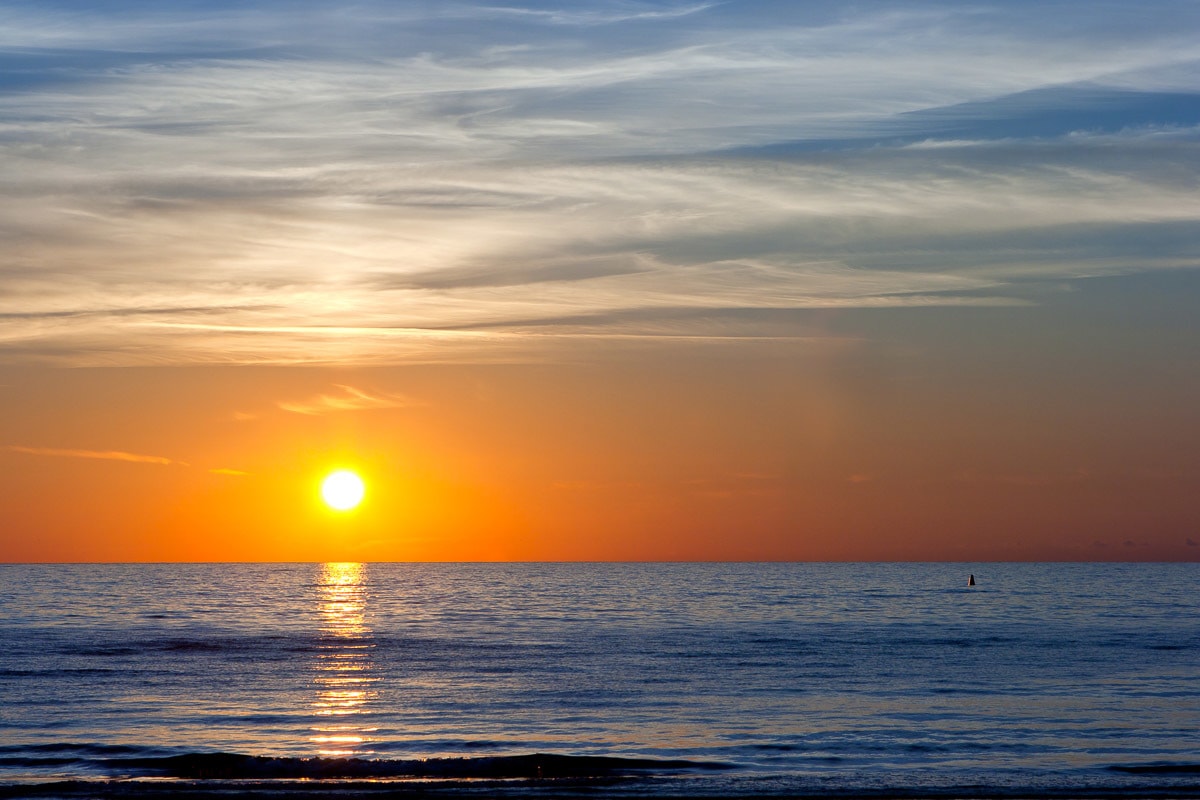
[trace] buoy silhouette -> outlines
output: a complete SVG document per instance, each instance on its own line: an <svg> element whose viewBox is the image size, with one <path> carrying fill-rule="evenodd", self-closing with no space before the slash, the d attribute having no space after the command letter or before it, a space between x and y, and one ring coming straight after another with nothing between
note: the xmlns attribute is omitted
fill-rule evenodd
<svg viewBox="0 0 1200 800"><path fill-rule="evenodd" d="M969 574L968 587L972 587L976 585L976 582L973 574Z"/></svg>

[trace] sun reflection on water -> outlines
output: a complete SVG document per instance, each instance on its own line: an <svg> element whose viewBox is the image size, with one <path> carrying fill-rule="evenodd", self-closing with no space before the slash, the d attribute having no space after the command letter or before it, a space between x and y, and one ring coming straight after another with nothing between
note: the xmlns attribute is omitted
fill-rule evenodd
<svg viewBox="0 0 1200 800"><path fill-rule="evenodd" d="M371 712L369 706L376 696L374 685L378 680L371 655L375 645L372 631L366 622L367 566L360 563L327 563L321 565L317 583L319 594L318 608L320 624L313 680L318 690L313 706L317 719L310 739L317 747L318 754L325 757L363 756L373 753L369 746L376 728L367 726L367 718Z"/></svg>

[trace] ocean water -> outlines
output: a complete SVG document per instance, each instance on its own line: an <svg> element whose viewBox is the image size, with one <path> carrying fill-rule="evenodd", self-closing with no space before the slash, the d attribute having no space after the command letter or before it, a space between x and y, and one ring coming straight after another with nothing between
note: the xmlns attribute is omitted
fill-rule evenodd
<svg viewBox="0 0 1200 800"><path fill-rule="evenodd" d="M121 786L124 792L284 792L315 784L334 793L363 791L636 796L1200 796L1200 566L1190 564L336 564L0 565L0 796L84 796Z"/></svg>

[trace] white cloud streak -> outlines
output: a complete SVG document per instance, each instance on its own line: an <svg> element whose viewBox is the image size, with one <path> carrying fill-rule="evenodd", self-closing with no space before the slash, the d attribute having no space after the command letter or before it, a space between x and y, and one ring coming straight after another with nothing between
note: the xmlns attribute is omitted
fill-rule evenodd
<svg viewBox="0 0 1200 800"><path fill-rule="evenodd" d="M335 385L341 392L337 394L321 394L303 401L280 401L277 405L283 410L306 415L318 415L335 412L389 409L410 406L416 403L410 399L396 394L370 393L354 387L345 385Z"/></svg>
<svg viewBox="0 0 1200 800"><path fill-rule="evenodd" d="M622 3L607 11L602 11L573 8L558 10L534 9L500 6L478 6L472 9L473 15L492 16L504 16L509 15L543 20L558 25L575 25L582 26L609 25L622 22L676 19L698 13L714 7L718 3L710 3L661 8L639 3Z"/></svg>
<svg viewBox="0 0 1200 800"><path fill-rule="evenodd" d="M27 455L102 460L107 460L162 465L175 465L188 466L185 462L177 461L169 458L158 456L132 453L121 451L99 451L83 449L32 447L16 445L6 445L3 449L13 452Z"/></svg>
<svg viewBox="0 0 1200 800"><path fill-rule="evenodd" d="M193 467L191 463L161 456L142 454L113 450L96 450L73 448L58 448L15 445L2 445L0 449L19 454L43 457L112 461L166 466ZM214 468L206 470L212 474L230 476L248 476L249 472L228 468Z"/></svg>

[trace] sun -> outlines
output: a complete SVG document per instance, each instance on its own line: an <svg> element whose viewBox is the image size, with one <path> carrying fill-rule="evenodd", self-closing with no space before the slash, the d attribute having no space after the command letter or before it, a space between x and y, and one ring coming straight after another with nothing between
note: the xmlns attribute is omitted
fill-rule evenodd
<svg viewBox="0 0 1200 800"><path fill-rule="evenodd" d="M321 495L325 503L331 508L338 511L348 511L359 505L365 495L365 486L361 478L354 472L347 470L338 470L326 476L321 485Z"/></svg>

